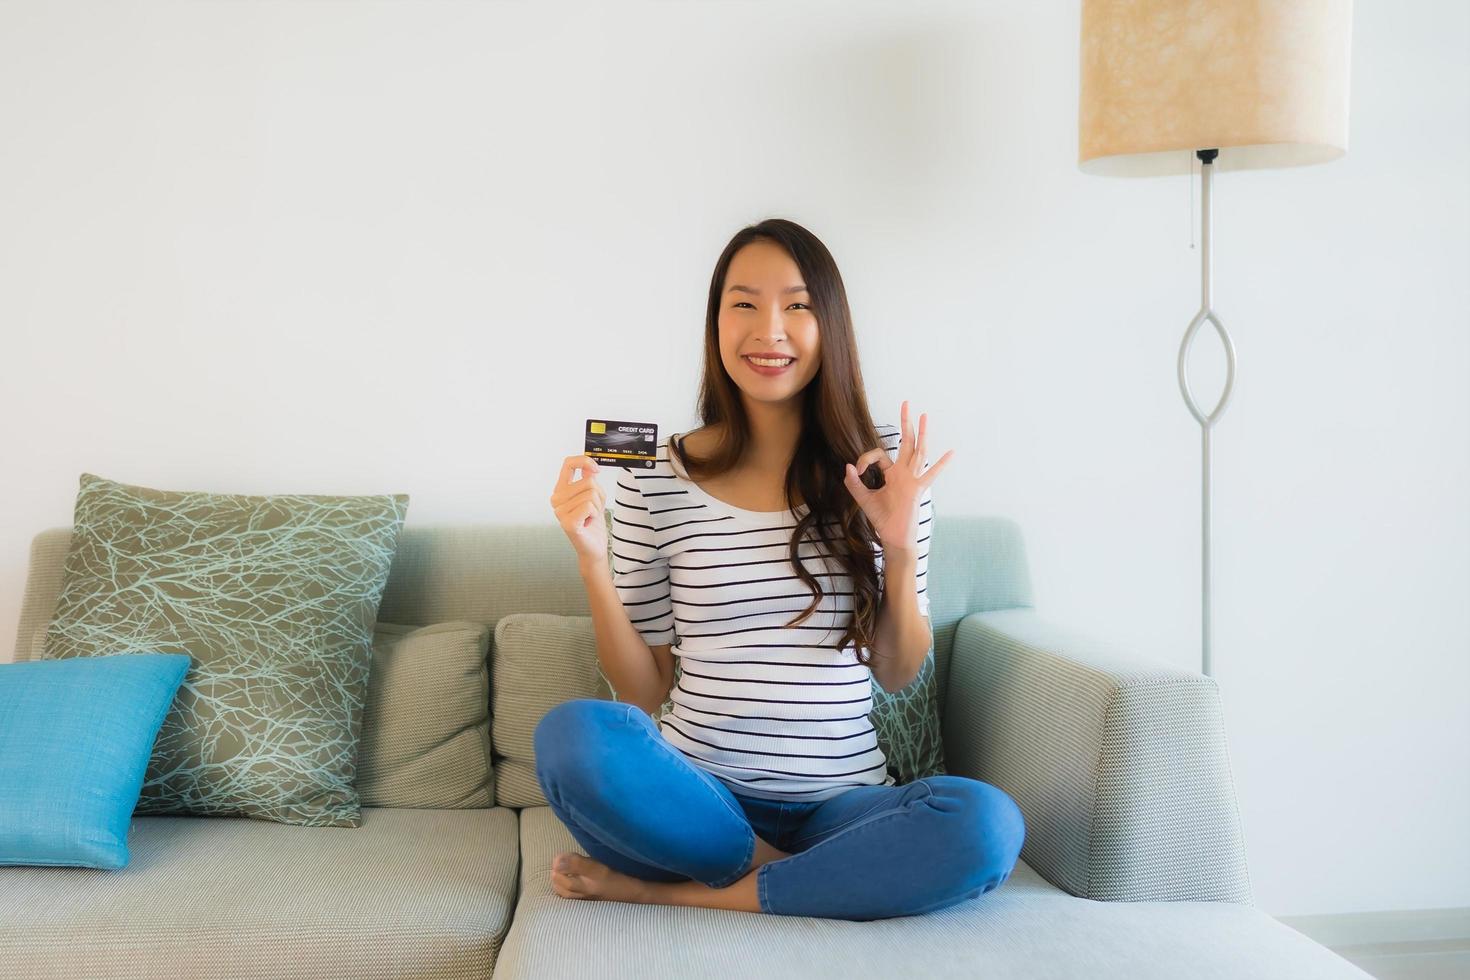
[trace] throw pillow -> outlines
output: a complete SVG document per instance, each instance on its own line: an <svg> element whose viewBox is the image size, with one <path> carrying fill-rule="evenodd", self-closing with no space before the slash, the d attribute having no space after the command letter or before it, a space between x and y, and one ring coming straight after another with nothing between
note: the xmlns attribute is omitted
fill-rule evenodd
<svg viewBox="0 0 1470 980"><path fill-rule="evenodd" d="M549 709L567 700L585 698L610 699L610 693L597 668L594 634L590 617L539 613L518 613L505 616L496 625L494 636L492 699L492 742L496 756L494 772L498 805L516 807L548 805L535 774L533 738L536 726Z"/></svg>
<svg viewBox="0 0 1470 980"><path fill-rule="evenodd" d="M158 736L141 791L138 812L245 816L293 825L359 826L360 802L354 785L361 716L370 667L372 628L408 503L407 496L234 495L152 490L83 474L55 613L47 633L43 656L56 659L138 651L190 653L194 661Z"/></svg>
<svg viewBox="0 0 1470 980"><path fill-rule="evenodd" d="M888 693L874 680L872 687L873 707L869 715L876 731L878 744L887 759L888 770L899 786L924 777L946 773L934 651L931 646L918 675L909 685L896 692Z"/></svg>
<svg viewBox="0 0 1470 980"><path fill-rule="evenodd" d="M130 858L126 840L154 741L190 664L188 655L140 653L68 660L0 664L0 865L65 865L112 869L124 867Z"/></svg>
<svg viewBox="0 0 1470 980"><path fill-rule="evenodd" d="M357 789L363 806L446 808L492 807L488 653L490 626L466 622L450 622L422 627L377 623L360 738Z"/></svg>

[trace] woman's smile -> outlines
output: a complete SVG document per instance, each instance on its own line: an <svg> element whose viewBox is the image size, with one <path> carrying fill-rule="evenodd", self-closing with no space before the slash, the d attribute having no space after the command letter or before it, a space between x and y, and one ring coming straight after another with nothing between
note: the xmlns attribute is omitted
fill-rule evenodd
<svg viewBox="0 0 1470 980"><path fill-rule="evenodd" d="M788 370L795 361L795 357L783 356L742 355L742 359L756 373L769 376L779 375Z"/></svg>

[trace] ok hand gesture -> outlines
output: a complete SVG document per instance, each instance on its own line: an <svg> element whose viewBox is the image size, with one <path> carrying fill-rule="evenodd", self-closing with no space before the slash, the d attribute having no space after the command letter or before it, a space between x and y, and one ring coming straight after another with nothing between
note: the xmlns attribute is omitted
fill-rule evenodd
<svg viewBox="0 0 1470 980"><path fill-rule="evenodd" d="M916 437L909 423L909 403L906 399L901 405L901 440L895 459L890 459L887 450L881 447L864 452L854 464L846 464L844 482L874 528L885 555L897 551L917 552L919 508L923 490L929 487L955 452L949 449L932 467L926 468L926 414L920 414ZM876 490L869 490L858 477L875 461L884 475L884 485Z"/></svg>

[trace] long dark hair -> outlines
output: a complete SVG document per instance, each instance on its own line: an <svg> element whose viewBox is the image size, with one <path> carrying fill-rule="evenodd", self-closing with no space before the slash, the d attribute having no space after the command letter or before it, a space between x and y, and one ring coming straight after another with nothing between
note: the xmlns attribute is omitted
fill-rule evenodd
<svg viewBox="0 0 1470 980"><path fill-rule="evenodd" d="M788 554L800 580L815 592L812 601L788 627L809 619L825 595L819 580L800 562L799 542L825 541L827 553L853 582L853 616L834 648L856 643L859 663L870 664L881 596L875 556L876 532L844 484L844 465L883 443L869 414L844 284L830 252L812 232L790 220L773 218L740 229L723 249L711 277L706 317L704 370L699 395L699 414L705 427L723 423L720 442L707 456L695 457L669 443L692 478L715 477L737 466L751 438L750 425L738 387L721 362L717 324L728 268L736 252L754 241L769 241L785 249L801 271L819 327L820 365L802 392L802 425L798 443L783 486L788 509L793 509L796 492L808 509L795 526ZM881 471L875 463L860 477L871 490L883 485Z"/></svg>

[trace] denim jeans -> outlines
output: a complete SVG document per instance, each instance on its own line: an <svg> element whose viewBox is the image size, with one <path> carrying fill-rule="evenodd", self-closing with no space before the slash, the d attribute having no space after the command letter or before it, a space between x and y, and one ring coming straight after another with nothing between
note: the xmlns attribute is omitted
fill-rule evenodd
<svg viewBox="0 0 1470 980"><path fill-rule="evenodd" d="M791 856L759 866L756 881L760 909L766 913L860 920L919 914L973 898L1000 886L1013 870L1024 840L1024 820L1016 802L994 785L958 775L934 775L896 786L858 786L824 801L778 801L741 796L663 738L653 719L636 705L596 699L576 699L557 705L542 718L533 732L537 778L552 809L589 856L629 876L655 882L698 881L715 888L725 888L749 872L757 835Z"/></svg>

